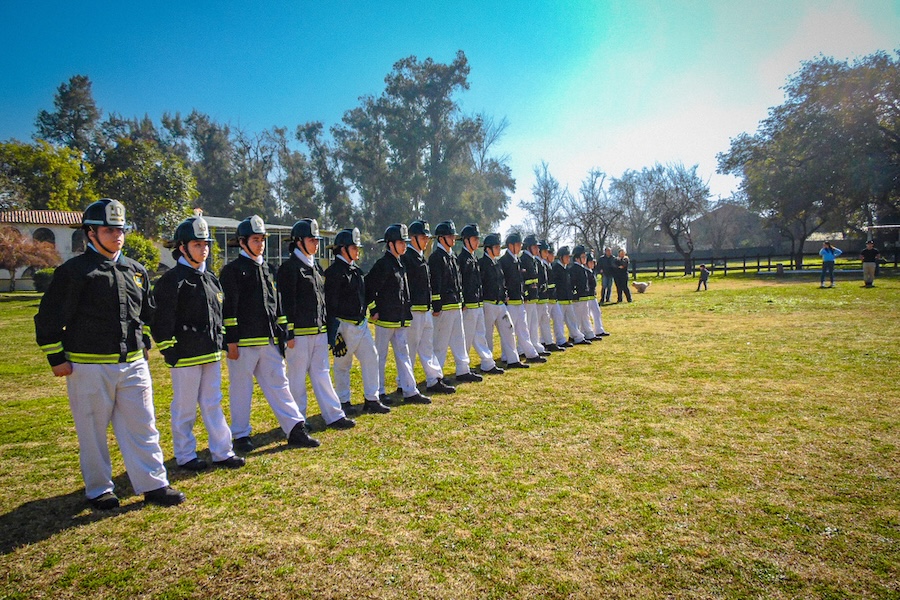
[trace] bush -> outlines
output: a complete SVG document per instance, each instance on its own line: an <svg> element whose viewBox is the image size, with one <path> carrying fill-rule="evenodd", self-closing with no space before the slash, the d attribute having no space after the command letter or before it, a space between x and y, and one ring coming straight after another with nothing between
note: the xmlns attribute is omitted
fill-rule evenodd
<svg viewBox="0 0 900 600"><path fill-rule="evenodd" d="M153 272L158 268L160 260L160 251L149 239L145 238L140 234L136 232L131 232L126 235L123 252L126 256L142 264L148 271Z"/></svg>
<svg viewBox="0 0 900 600"><path fill-rule="evenodd" d="M44 268L34 272L33 279L33 283L35 290L42 293L47 291L52 280L55 269L51 268Z"/></svg>

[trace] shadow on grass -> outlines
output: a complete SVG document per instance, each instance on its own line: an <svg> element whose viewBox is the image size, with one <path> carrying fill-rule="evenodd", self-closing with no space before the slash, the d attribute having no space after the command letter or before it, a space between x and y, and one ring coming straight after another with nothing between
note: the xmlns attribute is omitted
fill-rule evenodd
<svg viewBox="0 0 900 600"><path fill-rule="evenodd" d="M67 529L86 525L142 508L143 502L131 503L110 511L90 510L85 497L83 488L71 493L27 502L8 513L0 515L0 554L8 554L21 546L39 542ZM125 473L113 479L119 497L134 494Z"/></svg>

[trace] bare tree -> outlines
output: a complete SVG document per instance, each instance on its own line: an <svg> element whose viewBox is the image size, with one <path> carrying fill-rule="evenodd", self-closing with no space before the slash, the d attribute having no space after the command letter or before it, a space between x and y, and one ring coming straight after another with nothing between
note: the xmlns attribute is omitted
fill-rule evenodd
<svg viewBox="0 0 900 600"><path fill-rule="evenodd" d="M623 222L624 212L622 206L611 199L605 188L606 174L598 169L591 169L581 185L578 197L570 197L565 209L567 226L575 230L576 234L576 242L583 242L587 247L592 248L598 252L602 252L613 232L619 228Z"/></svg>
<svg viewBox="0 0 900 600"><path fill-rule="evenodd" d="M570 195L567 188L563 188L559 182L550 174L548 164L542 161L541 165L533 167L536 180L532 188L533 201L519 201L519 207L526 211L525 224L529 231L537 235L539 239L557 240L566 228L565 208L568 202Z"/></svg>
<svg viewBox="0 0 900 600"><path fill-rule="evenodd" d="M670 238L677 252L683 256L685 263L685 274L691 273L692 269L691 259L694 248L694 240L691 230L691 222L708 211L709 197L709 187L697 174L698 164L688 169L681 162L664 167L658 163L652 168L643 170L641 176L647 187L651 190L649 206L655 221L663 232Z"/></svg>
<svg viewBox="0 0 900 600"><path fill-rule="evenodd" d="M647 184L640 171L628 170L619 179L613 179L610 185L610 198L613 205L618 206L622 213L621 233L627 240L629 252L639 253L645 251L645 246L648 239L652 234L656 225L650 209L650 201L651 189Z"/></svg>

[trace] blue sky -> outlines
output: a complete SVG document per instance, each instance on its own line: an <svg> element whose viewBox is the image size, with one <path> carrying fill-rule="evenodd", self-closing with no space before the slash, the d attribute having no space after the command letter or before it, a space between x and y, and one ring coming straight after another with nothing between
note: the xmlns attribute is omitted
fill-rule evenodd
<svg viewBox="0 0 900 600"><path fill-rule="evenodd" d="M675 161L699 165L715 196L728 196L737 187L734 178L715 175L716 157L739 132L754 130L769 108L782 102L781 87L802 61L823 54L843 59L900 48L900 0L821 1L600 1L316 2L232 2L86 3L0 1L0 139L30 139L37 111L50 108L57 85L78 73L90 76L96 101L103 111L158 119L164 111L188 113L195 108L233 126L252 131L319 120L331 126L364 95L378 95L395 60L411 55L448 63L461 48L470 60L470 90L458 97L464 111L508 118L509 126L499 151L509 155L517 185L509 222L521 220L515 202L530 197L534 166L547 160L551 173L574 192L592 166L618 177L624 170Z"/></svg>

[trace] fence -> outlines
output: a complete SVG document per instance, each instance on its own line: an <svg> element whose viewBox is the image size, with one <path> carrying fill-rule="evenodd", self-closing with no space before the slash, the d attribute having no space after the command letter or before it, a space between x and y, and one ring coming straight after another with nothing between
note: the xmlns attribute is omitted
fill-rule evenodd
<svg viewBox="0 0 900 600"><path fill-rule="evenodd" d="M800 269L795 269L791 256L770 254L769 255L735 256L718 258L714 257L691 258L691 275L696 274L698 265L705 264L713 271L727 276L729 272L776 272L786 269L796 271L819 271L822 266L818 256L806 257ZM662 258L647 260L631 260L630 267L633 280L639 275L652 275L658 277L676 276L681 277L685 275L685 259L679 258ZM839 257L836 263L836 270L853 270L862 268L861 259ZM891 266L897 268L900 261L899 253L894 253L892 259L881 265L882 267Z"/></svg>

